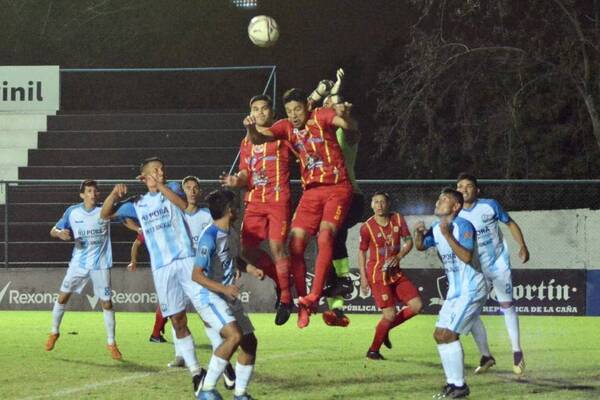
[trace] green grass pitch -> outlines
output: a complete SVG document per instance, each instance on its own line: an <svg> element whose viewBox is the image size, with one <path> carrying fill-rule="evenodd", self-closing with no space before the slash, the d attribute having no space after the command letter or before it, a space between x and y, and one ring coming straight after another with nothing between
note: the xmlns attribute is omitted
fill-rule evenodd
<svg viewBox="0 0 600 400"><path fill-rule="evenodd" d="M0 316L1 350L0 399L192 399L191 380L186 370L170 370L165 366L174 354L171 344L148 343L154 317L152 313L117 313L117 341L124 357L122 362L112 361L105 349L105 334L101 312L66 312L61 329L61 336L54 351L46 353L43 348L51 320L51 312L1 311ZM272 314L252 314L259 345L257 365L249 392L258 399L430 399L444 384L443 373L432 334L436 316L418 316L392 331L393 350L382 349L386 361L366 361L365 354L372 338L374 327L379 317L375 315L351 315L351 324L347 329L326 327L319 316L314 316L309 327L303 330L296 328L294 316L284 327L275 327ZM600 318L572 317L521 317L522 342L527 364L526 376L517 379L511 372L512 355L502 316L483 317L488 330L490 345L499 365L483 376L474 376L472 372L479 358L471 336L463 337L467 382L471 388L471 399L600 399ZM190 328L195 336L198 358L205 366L211 353L198 316L189 314ZM226 399L232 398L219 381L219 389Z"/></svg>

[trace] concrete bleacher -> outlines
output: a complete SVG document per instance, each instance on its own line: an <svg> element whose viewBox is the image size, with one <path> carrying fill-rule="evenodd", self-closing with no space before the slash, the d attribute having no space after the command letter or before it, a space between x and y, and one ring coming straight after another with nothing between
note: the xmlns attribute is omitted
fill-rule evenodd
<svg viewBox="0 0 600 400"><path fill-rule="evenodd" d="M49 117L37 134L35 143L27 143L26 166L18 166L18 175L11 178L32 180L59 179L135 179L139 172L139 162L145 158L155 156L162 158L167 165L166 173L169 179L178 180L187 175L195 175L202 179L216 179L222 171L228 171L235 157L244 132L241 122L245 114L234 112L179 112L93 113L61 113ZM73 244L49 238L49 231L68 205L79 202L78 185L61 184L22 183L8 188L8 260L11 265L62 265L69 260ZM136 236L133 232L112 224L113 256L116 263L123 265L128 261L131 243ZM5 223L0 228L0 262L4 262ZM111 186L101 185L102 198L111 190ZM133 185L133 193L143 192L142 185ZM143 251L141 262L148 258Z"/></svg>

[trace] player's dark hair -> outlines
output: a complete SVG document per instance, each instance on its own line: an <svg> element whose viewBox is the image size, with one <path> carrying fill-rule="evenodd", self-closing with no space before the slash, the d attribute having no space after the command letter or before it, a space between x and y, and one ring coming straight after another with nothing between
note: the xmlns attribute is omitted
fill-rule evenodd
<svg viewBox="0 0 600 400"><path fill-rule="evenodd" d="M296 101L301 103L306 104L307 99L307 95L306 94L303 90L297 88L293 88L286 91L283 96L283 103L284 105L292 101Z"/></svg>
<svg viewBox="0 0 600 400"><path fill-rule="evenodd" d="M371 197L372 200L375 196L381 196L385 197L385 199L389 202L391 202L391 198L389 194L387 192L381 191L376 191Z"/></svg>
<svg viewBox="0 0 600 400"><path fill-rule="evenodd" d="M150 163L153 162L160 162L164 167L164 161L161 159L157 157L151 157L143 160L140 165L140 172L143 172L145 166Z"/></svg>
<svg viewBox="0 0 600 400"><path fill-rule="evenodd" d="M441 194L447 195L453 198L456 202L460 204L461 208L463 207L464 203L464 199L462 193L461 193L454 189L449 187L446 187L442 189Z"/></svg>
<svg viewBox="0 0 600 400"><path fill-rule="evenodd" d="M273 103L271 97L265 94L260 94L254 96L250 99L249 106L252 107L252 104L257 101L265 101L268 105L271 110L273 107Z"/></svg>
<svg viewBox="0 0 600 400"><path fill-rule="evenodd" d="M235 198L235 194L231 190L223 189L219 189L211 192L207 195L206 200L212 219L215 220L222 218L224 216L227 209L233 207L234 202Z"/></svg>
<svg viewBox="0 0 600 400"><path fill-rule="evenodd" d="M198 177L190 175L191 176L187 176L182 179L181 185L184 186L186 182L191 181L197 182L196 183L199 187L200 185L200 181Z"/></svg>
<svg viewBox="0 0 600 400"><path fill-rule="evenodd" d="M464 172L463 172L459 174L456 181L457 183L463 180L467 180L473 183L473 185L477 188L479 188L478 184L477 179L474 175Z"/></svg>
<svg viewBox="0 0 600 400"><path fill-rule="evenodd" d="M98 186L98 185L96 181L91 179L85 179L80 185L80 193L84 193L86 187L95 187L97 190Z"/></svg>

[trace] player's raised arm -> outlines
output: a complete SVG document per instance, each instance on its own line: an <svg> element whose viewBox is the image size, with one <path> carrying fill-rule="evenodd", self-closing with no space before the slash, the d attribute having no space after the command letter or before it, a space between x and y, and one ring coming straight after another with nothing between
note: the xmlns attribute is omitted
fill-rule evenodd
<svg viewBox="0 0 600 400"><path fill-rule="evenodd" d="M263 129L259 130L256 125L256 118L250 115L243 120L244 127L246 128L248 137L249 137L251 142L256 145L258 144L262 144L267 142L276 140L272 132L268 129Z"/></svg>
<svg viewBox="0 0 600 400"><path fill-rule="evenodd" d="M452 224L444 219L440 220L440 232L444 237L453 251L460 260L467 264L470 264L473 258L474 242L475 233L472 225L462 224L459 225L459 241L455 238L452 232Z"/></svg>
<svg viewBox="0 0 600 400"><path fill-rule="evenodd" d="M332 123L335 126L343 129L350 132L354 132L358 131L358 124L354 118L352 117L350 112L353 105L345 101L345 103L335 104L334 108L336 112L336 116L333 118Z"/></svg>
<svg viewBox="0 0 600 400"><path fill-rule="evenodd" d="M419 221L415 227L414 232L414 238L415 246L418 251L424 251L429 248L428 244L429 238L433 239L431 232L431 230L428 231L423 221Z"/></svg>
<svg viewBox="0 0 600 400"><path fill-rule="evenodd" d="M127 193L127 186L124 184L116 184L110 194L108 195L103 204L100 214L100 218L107 220L112 218L114 214L114 208L115 204L123 198Z"/></svg>
<svg viewBox="0 0 600 400"><path fill-rule="evenodd" d="M155 185L156 189L168 199L172 203L177 207L183 211L188 207L187 200L182 197L171 189L170 184L166 184L154 173L149 173L151 174L141 175L137 178L143 182L147 181L151 185Z"/></svg>

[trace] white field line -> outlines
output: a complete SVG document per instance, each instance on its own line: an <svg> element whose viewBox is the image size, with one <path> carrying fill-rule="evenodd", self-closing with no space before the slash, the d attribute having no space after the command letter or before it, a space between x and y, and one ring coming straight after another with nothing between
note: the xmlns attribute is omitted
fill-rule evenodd
<svg viewBox="0 0 600 400"><path fill-rule="evenodd" d="M146 378L151 376L155 376L187 370L182 368L164 368L166 369L156 372L135 373L119 378L107 380L81 386L66 389L62 389L48 394L25 397L19 400L35 400L72 395L77 393L97 389L103 387ZM257 361L260 364L263 360L268 361L272 359L286 358L290 358L298 356L304 356L311 353L314 353L314 351L302 352L282 353L267 357L260 357L260 353Z"/></svg>

